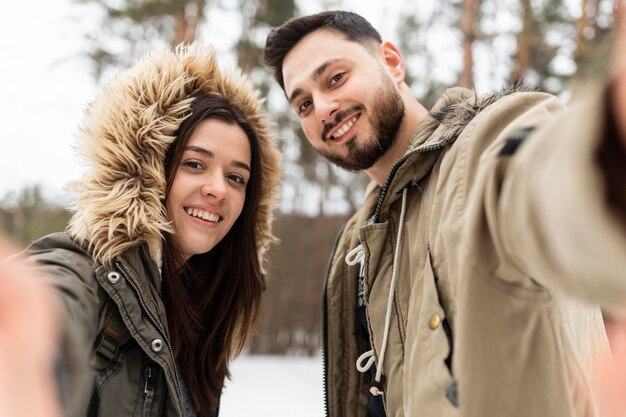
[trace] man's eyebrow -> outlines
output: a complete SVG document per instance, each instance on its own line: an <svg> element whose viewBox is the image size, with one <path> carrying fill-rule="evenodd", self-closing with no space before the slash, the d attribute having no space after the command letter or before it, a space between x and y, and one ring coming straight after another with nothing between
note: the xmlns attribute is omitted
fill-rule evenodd
<svg viewBox="0 0 626 417"><path fill-rule="evenodd" d="M300 88L296 88L292 93L289 98L288 100L290 103L294 103L293 102L296 98L304 93L304 90Z"/></svg>
<svg viewBox="0 0 626 417"><path fill-rule="evenodd" d="M328 67L336 62L342 60L339 58L333 58L324 62L315 69L311 75L311 79L316 82ZM289 102L291 103L299 96L305 92L300 88L296 88L292 93L289 98Z"/></svg>
<svg viewBox="0 0 626 417"><path fill-rule="evenodd" d="M338 61L340 60L336 58L332 58L334 59L330 59L323 63L314 70L312 74L311 78L316 81L329 66Z"/></svg>
<svg viewBox="0 0 626 417"><path fill-rule="evenodd" d="M214 153L211 151L201 147L191 145L184 148L185 151L190 151L199 153L206 157L210 158L214 158ZM231 161L231 166L247 170L248 172L252 172L250 166L244 162L236 160Z"/></svg>

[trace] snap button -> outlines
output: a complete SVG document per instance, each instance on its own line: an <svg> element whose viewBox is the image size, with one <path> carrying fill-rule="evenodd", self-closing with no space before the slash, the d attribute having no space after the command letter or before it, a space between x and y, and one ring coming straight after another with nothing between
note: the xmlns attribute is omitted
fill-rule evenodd
<svg viewBox="0 0 626 417"><path fill-rule="evenodd" d="M434 314L430 317L429 322L429 326L431 330L434 330L438 328L441 323L441 318L438 314Z"/></svg>
<svg viewBox="0 0 626 417"><path fill-rule="evenodd" d="M159 352L162 350L163 346L163 342L162 340L157 338L158 339L154 339L151 344L151 347L154 352Z"/></svg>
<svg viewBox="0 0 626 417"><path fill-rule="evenodd" d="M121 277L120 273L115 271L114 271L107 273L107 278L110 283L114 284L118 283Z"/></svg>

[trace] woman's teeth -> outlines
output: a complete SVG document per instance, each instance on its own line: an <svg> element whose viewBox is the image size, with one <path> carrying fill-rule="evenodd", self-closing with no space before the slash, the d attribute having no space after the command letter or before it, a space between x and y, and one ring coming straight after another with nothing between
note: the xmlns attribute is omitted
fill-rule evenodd
<svg viewBox="0 0 626 417"><path fill-rule="evenodd" d="M191 216L200 218L204 220L212 222L216 222L220 220L220 216L217 214L205 211L200 209L194 208L187 208L184 210L188 213L187 214Z"/></svg>

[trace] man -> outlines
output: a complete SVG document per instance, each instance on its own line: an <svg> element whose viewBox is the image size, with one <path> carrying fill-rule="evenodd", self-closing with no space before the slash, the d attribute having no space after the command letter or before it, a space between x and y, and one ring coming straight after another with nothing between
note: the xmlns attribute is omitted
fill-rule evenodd
<svg viewBox="0 0 626 417"><path fill-rule="evenodd" d="M326 12L291 20L269 33L264 58L274 73L312 146L335 164L352 171L365 171L371 179L362 208L345 224L332 255L325 293L323 333L327 409L330 416L476 416L599 416L592 360L606 348L606 338L599 309L585 305L591 303L613 309L626 301L626 214L625 169L626 73L616 75L610 88L570 111L549 94L511 91L478 97L471 91L451 88L429 112L417 102L405 81L405 62L396 46L383 40L364 18L349 12Z"/></svg>

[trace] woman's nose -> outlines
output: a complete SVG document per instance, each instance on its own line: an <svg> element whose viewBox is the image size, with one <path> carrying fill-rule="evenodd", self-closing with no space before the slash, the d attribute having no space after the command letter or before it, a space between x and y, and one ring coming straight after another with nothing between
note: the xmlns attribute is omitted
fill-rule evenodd
<svg viewBox="0 0 626 417"><path fill-rule="evenodd" d="M220 176L213 176L206 181L205 181L201 188L201 194L204 196L210 196L215 198L218 200L222 200L226 199L227 195L227 187L226 180Z"/></svg>

